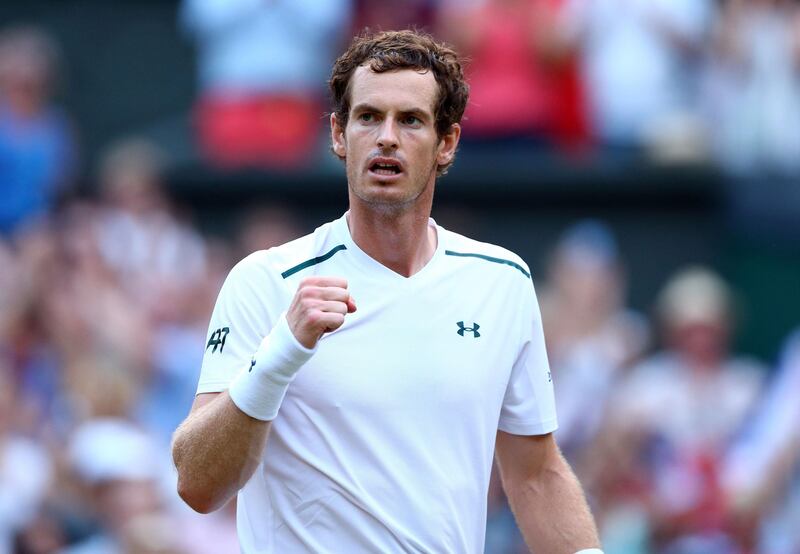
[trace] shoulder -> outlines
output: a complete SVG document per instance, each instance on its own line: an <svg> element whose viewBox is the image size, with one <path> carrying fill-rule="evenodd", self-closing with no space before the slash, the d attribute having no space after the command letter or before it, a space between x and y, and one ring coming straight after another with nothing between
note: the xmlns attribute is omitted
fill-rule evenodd
<svg viewBox="0 0 800 554"><path fill-rule="evenodd" d="M264 250L253 252L237 263L231 271L231 275L238 279L249 280L256 279L260 281L267 279L274 281L283 281L304 267L305 264L310 264L322 257L344 247L330 244L330 229L331 223L326 223L318 228L313 232L281 245Z"/></svg>
<svg viewBox="0 0 800 554"><path fill-rule="evenodd" d="M449 257L454 264L458 264L465 269L482 272L492 273L497 276L506 276L523 282L531 280L531 273L529 267L522 258L510 250L494 244L478 241L451 231L444 230L440 226L440 231L444 233L445 255Z"/></svg>

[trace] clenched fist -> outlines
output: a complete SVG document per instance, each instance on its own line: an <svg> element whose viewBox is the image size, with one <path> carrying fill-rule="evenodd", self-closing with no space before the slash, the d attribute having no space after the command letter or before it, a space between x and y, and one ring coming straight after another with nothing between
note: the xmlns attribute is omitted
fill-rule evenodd
<svg viewBox="0 0 800 554"><path fill-rule="evenodd" d="M287 311L286 317L290 330L298 341L307 348L312 349L324 333L333 331L343 325L345 316L356 311L356 304L347 289L347 282L344 278L333 277L315 276L303 279L300 283L296 293Z"/></svg>

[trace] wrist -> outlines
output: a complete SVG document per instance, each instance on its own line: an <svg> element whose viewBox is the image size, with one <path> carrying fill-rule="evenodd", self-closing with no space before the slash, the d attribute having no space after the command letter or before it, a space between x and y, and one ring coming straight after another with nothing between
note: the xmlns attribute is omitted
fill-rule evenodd
<svg viewBox="0 0 800 554"><path fill-rule="evenodd" d="M307 348L300 343L290 329L284 313L278 320L269 335L264 338L248 366L242 369L229 387L229 394L232 400L241 411L256 419L267 421L275 418L289 385L302 365L309 360L316 350Z"/></svg>

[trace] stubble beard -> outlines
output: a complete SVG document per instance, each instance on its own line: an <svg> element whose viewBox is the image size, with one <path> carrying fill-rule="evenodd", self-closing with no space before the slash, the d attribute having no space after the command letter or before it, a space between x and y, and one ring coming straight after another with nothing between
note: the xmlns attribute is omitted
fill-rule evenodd
<svg viewBox="0 0 800 554"><path fill-rule="evenodd" d="M411 210L419 198L428 188L428 186L432 186L431 177L434 176L438 166L434 162L429 172L425 175L424 180L425 185L419 188L413 196L408 198L397 200L375 198L363 193L351 184L354 180L348 173L348 186L353 195L366 204L380 216L389 218L398 216Z"/></svg>

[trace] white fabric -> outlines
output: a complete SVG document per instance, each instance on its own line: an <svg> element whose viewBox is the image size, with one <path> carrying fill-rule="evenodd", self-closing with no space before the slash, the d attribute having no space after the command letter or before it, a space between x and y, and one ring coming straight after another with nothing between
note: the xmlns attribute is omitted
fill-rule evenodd
<svg viewBox="0 0 800 554"><path fill-rule="evenodd" d="M297 372L316 350L303 347L292 334L285 316L282 315L270 333L262 342L248 367L242 369L229 388L229 395L238 408L251 417L265 421L273 420L277 414L288 387Z"/></svg>
<svg viewBox="0 0 800 554"><path fill-rule="evenodd" d="M53 463L46 449L39 444L27 438L10 434L0 437L0 554L12 552L14 534L34 518L53 481L54 472Z"/></svg>
<svg viewBox="0 0 800 554"><path fill-rule="evenodd" d="M797 69L795 45L797 40L796 17L791 16L795 7L789 4L784 7L753 4L744 8L735 20L735 25L729 24L725 31L730 34L735 47L734 54L714 59L706 84L706 102L714 131L712 135L718 154L726 167L732 170L747 172L764 167L779 169L795 174L800 168L800 73Z"/></svg>
<svg viewBox="0 0 800 554"><path fill-rule="evenodd" d="M722 483L729 490L738 495L747 495L758 491L765 483L774 478L773 472L775 467L779 467L780 459L792 445L800 441L800 431L797 424L800 420L800 403L797 398L800 393L800 330L788 339L780 362L767 388L762 394L761 399L746 425L729 450L722 469Z"/></svg>
<svg viewBox="0 0 800 554"><path fill-rule="evenodd" d="M151 437L144 431L128 421L120 418L105 417L88 420L77 427L70 439L68 449L68 457L77 474L88 483L95 484L103 482L121 480L145 481L156 480L160 477L158 450Z"/></svg>
<svg viewBox="0 0 800 554"><path fill-rule="evenodd" d="M181 21L186 30L196 36L199 42L198 62L201 88L207 91L224 93L228 97L234 94L316 91L327 77L338 43L345 38L344 31L348 29L353 9L351 0L183 0L181 8Z"/></svg>
<svg viewBox="0 0 800 554"><path fill-rule="evenodd" d="M733 435L748 416L758 397L766 371L756 361L744 358L733 358L723 361L720 366L703 371L693 370L677 355L671 352L663 352L646 360L633 369L625 382L619 386L616 396L612 401L616 417L660 435L681 451L695 453L721 448Z"/></svg>
<svg viewBox="0 0 800 554"><path fill-rule="evenodd" d="M685 72L688 66L687 57L683 55L675 37L694 45L700 44L708 30L714 11L710 0L570 0L567 11L569 22L574 28L573 32L583 38L582 62L592 113L601 139L628 142L640 140L656 121L692 107L687 101L691 97L690 80Z"/></svg>
<svg viewBox="0 0 800 554"><path fill-rule="evenodd" d="M436 227L439 247L426 266L410 278L397 275L355 246L343 217L294 242L248 256L230 272L213 312L198 393L224 391L289 304L301 279L313 275L345 277L358 308L337 331L324 335L314 356L298 371L273 422L263 462L239 494L237 525L243 553L346 552L425 552L474 553L483 551L488 484L497 430L526 435L543 434L556 430L555 408L537 301L526 265L514 254L496 246L480 243ZM213 340L217 329L229 328L223 348ZM286 272L311 259L329 256L290 275ZM485 255L496 261L455 255L451 252Z"/></svg>

